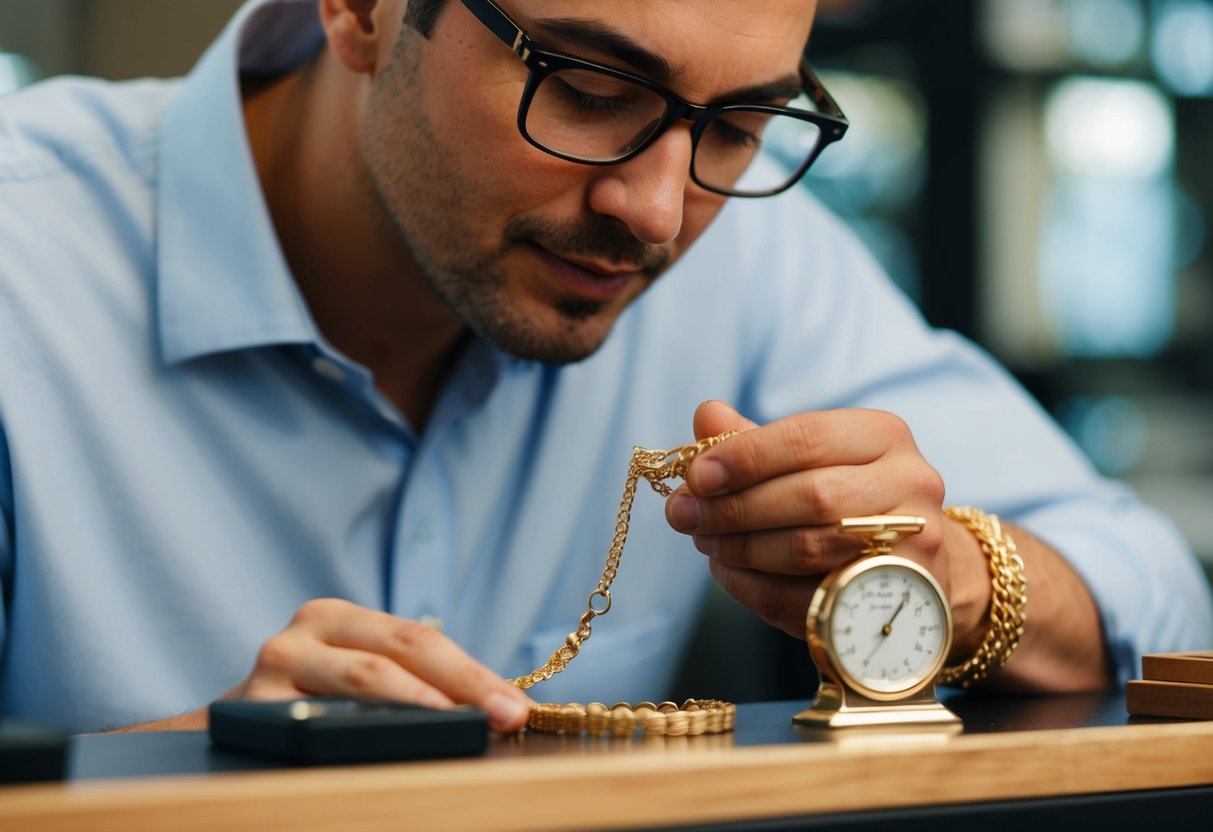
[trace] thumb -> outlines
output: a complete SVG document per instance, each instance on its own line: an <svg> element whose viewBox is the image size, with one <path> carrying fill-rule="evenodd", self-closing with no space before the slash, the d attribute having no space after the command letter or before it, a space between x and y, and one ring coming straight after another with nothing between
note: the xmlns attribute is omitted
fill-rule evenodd
<svg viewBox="0 0 1213 832"><path fill-rule="evenodd" d="M730 430L743 431L758 427L756 423L743 416L728 404L717 400L710 400L702 403L696 410L693 421L695 440L699 440L718 435Z"/></svg>

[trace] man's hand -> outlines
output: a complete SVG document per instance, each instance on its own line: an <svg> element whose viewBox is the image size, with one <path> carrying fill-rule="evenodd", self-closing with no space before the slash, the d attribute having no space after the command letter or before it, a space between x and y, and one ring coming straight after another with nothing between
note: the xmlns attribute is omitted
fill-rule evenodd
<svg viewBox="0 0 1213 832"><path fill-rule="evenodd" d="M293 699L305 696L328 696L396 701L438 708L467 703L487 712L493 730L512 733L524 727L532 703L524 693L480 664L439 631L427 625L335 599L320 599L303 604L287 628L264 643L249 676L221 698L265 701Z"/></svg>
<svg viewBox="0 0 1213 832"><path fill-rule="evenodd" d="M221 698L227 700L285 701L313 695L393 701L439 708L466 703L487 712L492 729L504 733L518 732L526 723L532 702L523 692L480 664L435 628L336 599L317 599L303 605L286 628L268 640L259 651L252 673ZM206 730L210 713L206 707L180 715L116 729L120 732L186 730Z"/></svg>
<svg viewBox="0 0 1213 832"><path fill-rule="evenodd" d="M914 515L926 518L925 530L900 541L894 551L925 566L938 579L952 606L954 633L950 664L972 657L988 625L991 588L987 560L976 539L963 525L942 516L944 485L938 473L922 457L905 422L891 414L867 409L802 413L759 427L720 402L707 402L697 409L694 427L697 440L734 429L740 433L693 459L685 483L666 502L667 519L675 529L693 535L697 548L709 556L713 575L732 596L766 620L797 637L804 637L807 608L824 573L859 556L863 542L836 530L835 523L843 517L882 514ZM1112 682L1111 666L1095 602L1086 586L1060 554L1023 529L1003 521L1003 529L1013 536L1030 582L1028 624L1015 656L989 682L1001 689L1031 691L1076 691L1103 688Z"/></svg>
<svg viewBox="0 0 1213 832"><path fill-rule="evenodd" d="M696 547L710 558L713 575L730 594L769 623L803 639L806 612L815 589L826 572L859 556L863 543L858 537L839 533L834 524L843 517L882 514L912 515L927 518L924 530L899 542L896 553L920 563L934 574L954 603L967 613L957 624L958 641L968 641L964 626L979 634L990 585L982 559L974 557L976 544L962 527L957 535L941 514L945 487L938 473L921 455L905 422L892 414L871 410L844 410L802 413L759 427L721 402L706 402L695 413L694 429L697 440L732 429L740 433L692 461L685 484L667 500L667 520L676 530L693 535ZM954 543L953 551L966 556L962 565L954 564L945 543Z"/></svg>

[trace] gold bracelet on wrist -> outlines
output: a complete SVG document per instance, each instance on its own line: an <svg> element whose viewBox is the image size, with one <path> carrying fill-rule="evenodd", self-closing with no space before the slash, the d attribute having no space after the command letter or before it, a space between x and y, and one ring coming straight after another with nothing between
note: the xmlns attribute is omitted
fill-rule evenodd
<svg viewBox="0 0 1213 832"><path fill-rule="evenodd" d="M989 625L975 654L962 664L943 668L937 679L938 683L950 685L959 684L966 688L987 678L990 672L1004 666L1017 647L1023 634L1027 596L1023 562L1018 554L1013 539L1002 530L999 518L972 507L944 507L945 516L963 524L975 535L988 559L992 582L992 594L989 615Z"/></svg>

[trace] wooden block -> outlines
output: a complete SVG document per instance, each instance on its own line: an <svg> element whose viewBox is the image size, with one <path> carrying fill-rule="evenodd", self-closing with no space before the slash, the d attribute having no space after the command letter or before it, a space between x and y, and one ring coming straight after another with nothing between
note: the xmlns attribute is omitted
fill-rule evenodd
<svg viewBox="0 0 1213 832"><path fill-rule="evenodd" d="M1127 710L1130 714L1195 719L1213 719L1213 685L1147 680L1134 680L1128 682L1126 693Z"/></svg>
<svg viewBox="0 0 1213 832"><path fill-rule="evenodd" d="M1142 657L1143 679L1213 685L1213 650L1169 653L1147 654Z"/></svg>

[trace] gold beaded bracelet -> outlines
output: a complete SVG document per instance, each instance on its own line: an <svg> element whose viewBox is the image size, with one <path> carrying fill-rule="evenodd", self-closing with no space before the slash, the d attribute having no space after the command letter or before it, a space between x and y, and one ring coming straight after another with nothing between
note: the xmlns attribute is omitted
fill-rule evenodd
<svg viewBox="0 0 1213 832"><path fill-rule="evenodd" d="M988 559L992 582L992 593L989 616L989 626L975 654L962 664L944 668L936 680L942 684L959 684L966 688L987 678L990 672L1004 666L1017 647L1023 634L1027 596L1023 562L1011 537L1003 531L999 518L972 507L945 507L944 516L963 524L975 535Z"/></svg>
<svg viewBox="0 0 1213 832"><path fill-rule="evenodd" d="M588 734L592 736L632 736L639 728L647 736L694 736L727 732L733 729L736 708L734 704L717 700L702 700L688 699L681 707L673 702L652 703L644 701L633 706L620 702L610 707L598 702L583 705L576 703L562 705L538 704L533 707L527 726L532 731L556 734Z"/></svg>

